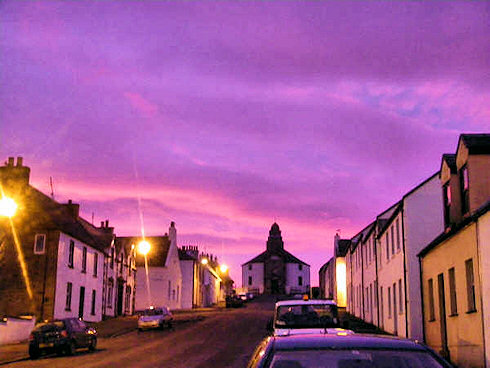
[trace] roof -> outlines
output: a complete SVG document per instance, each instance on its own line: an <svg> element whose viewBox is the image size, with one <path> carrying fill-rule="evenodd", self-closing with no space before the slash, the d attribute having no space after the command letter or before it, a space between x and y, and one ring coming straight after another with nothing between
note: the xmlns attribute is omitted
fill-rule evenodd
<svg viewBox="0 0 490 368"><path fill-rule="evenodd" d="M48 230L58 230L100 251L105 251L111 244L114 237L112 228L98 228L80 217L73 214L68 205L59 203L30 185L26 185L23 191L22 196L23 215L19 216L19 220L23 220L24 223L29 223L30 228L44 228ZM78 206L76 203L71 205ZM28 231L31 229L22 229Z"/></svg>
<svg viewBox="0 0 490 368"><path fill-rule="evenodd" d="M324 271L331 265L334 260L334 257L331 257L324 265L323 264L319 270L319 272L323 272Z"/></svg>
<svg viewBox="0 0 490 368"><path fill-rule="evenodd" d="M364 334L354 334L343 336L339 336L335 334L310 334L306 335L294 335L277 337L273 338L274 350L319 349L349 349L353 348L368 349L386 349L407 350L426 351L425 347L415 341L392 336Z"/></svg>
<svg viewBox="0 0 490 368"><path fill-rule="evenodd" d="M450 172L454 174L457 173L456 156L455 154L450 154L446 153L442 155L441 170L442 168L442 162L446 162L449 168L450 168Z"/></svg>
<svg viewBox="0 0 490 368"><path fill-rule="evenodd" d="M281 257L285 263L297 263L309 266L308 264L302 261L290 253L283 249L282 249L272 252L268 252L267 250L247 262L242 264L242 266L252 263L263 263L271 257L269 256L275 255Z"/></svg>
<svg viewBox="0 0 490 368"><path fill-rule="evenodd" d="M338 247L336 256L339 257L345 257L350 246L351 242L351 240L349 239L340 239L338 242Z"/></svg>
<svg viewBox="0 0 490 368"><path fill-rule="evenodd" d="M195 261L196 259L196 258L190 255L185 251L179 248L178 250L179 254L179 260L190 260Z"/></svg>
<svg viewBox="0 0 490 368"><path fill-rule="evenodd" d="M287 300L276 302L275 306L277 307L282 306L287 306L306 305L336 305L335 301L330 300L326 300L322 299L322 300L315 299L305 300L294 299L292 300Z"/></svg>
<svg viewBox="0 0 490 368"><path fill-rule="evenodd" d="M486 213L490 208L490 199L473 214L465 219L461 222L453 226L449 232L445 232L441 234L437 237L423 249L418 255L419 257L423 257L438 245L444 241L450 238L461 230L468 225L476 221L480 217Z"/></svg>
<svg viewBox="0 0 490 368"><path fill-rule="evenodd" d="M490 134L461 134L458 142L458 146L457 150L459 150L459 145L462 140L468 149L470 154L490 154Z"/></svg>
<svg viewBox="0 0 490 368"><path fill-rule="evenodd" d="M148 266L153 267L164 267L166 263L167 258L170 246L170 240L167 234L162 236L146 236L144 239L145 240L150 243L151 249L147 256ZM131 244L137 246L143 239L143 237L139 236L134 236L132 237L116 237L115 244L120 247L122 246L131 248ZM145 264L143 256L137 253L136 262L136 267L143 267Z"/></svg>

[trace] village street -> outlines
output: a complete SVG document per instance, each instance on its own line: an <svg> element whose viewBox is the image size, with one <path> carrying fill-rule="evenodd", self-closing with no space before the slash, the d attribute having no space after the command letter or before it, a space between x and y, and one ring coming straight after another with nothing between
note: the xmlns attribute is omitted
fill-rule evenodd
<svg viewBox="0 0 490 368"><path fill-rule="evenodd" d="M245 367L257 343L267 334L266 328L268 320L272 317L273 301L260 301L248 303L245 308L229 309L220 309L207 313L202 321L180 324L176 324L173 330L137 332L133 331L118 337L99 339L97 352L89 353L85 349L78 351L76 355L71 357L44 356L37 360L24 360L8 364L7 367L87 367L197 367L201 368L210 367Z"/></svg>

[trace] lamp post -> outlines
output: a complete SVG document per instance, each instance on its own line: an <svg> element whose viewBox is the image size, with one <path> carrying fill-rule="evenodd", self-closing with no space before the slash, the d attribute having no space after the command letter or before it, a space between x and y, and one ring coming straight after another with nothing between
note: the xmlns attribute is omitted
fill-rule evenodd
<svg viewBox="0 0 490 368"><path fill-rule="evenodd" d="M148 268L147 255L150 251L151 247L150 243L143 239L138 245L138 252L144 256L145 263L146 281L147 289L148 301L148 305L150 306L152 305L151 300L151 293L149 277L149 272Z"/></svg>

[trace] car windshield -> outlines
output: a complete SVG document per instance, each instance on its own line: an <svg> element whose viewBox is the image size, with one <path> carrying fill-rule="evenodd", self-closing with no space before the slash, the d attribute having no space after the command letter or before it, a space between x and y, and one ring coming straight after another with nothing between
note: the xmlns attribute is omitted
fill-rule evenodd
<svg viewBox="0 0 490 368"><path fill-rule="evenodd" d="M162 309L160 308L149 308L144 311L143 315L148 316L163 315L164 313Z"/></svg>
<svg viewBox="0 0 490 368"><path fill-rule="evenodd" d="M277 309L275 328L315 328L338 327L337 308L335 305L323 304L309 304L305 305L280 306Z"/></svg>
<svg viewBox="0 0 490 368"><path fill-rule="evenodd" d="M428 353L420 351L402 351L380 350L297 350L293 351L280 351L276 352L269 367L274 368L390 368L394 367L401 368L433 368L444 367Z"/></svg>

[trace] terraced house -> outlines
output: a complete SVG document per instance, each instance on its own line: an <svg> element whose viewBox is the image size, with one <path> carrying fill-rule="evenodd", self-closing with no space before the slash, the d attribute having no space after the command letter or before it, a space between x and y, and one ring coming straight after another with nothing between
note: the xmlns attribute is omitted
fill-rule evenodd
<svg viewBox="0 0 490 368"><path fill-rule="evenodd" d="M444 231L432 240L419 254L422 269L421 274L423 289L424 322L425 342L461 367L490 367L490 215L488 211L490 207L490 134L464 134L460 136L455 154L443 154L441 164L440 188L444 202Z"/></svg>

